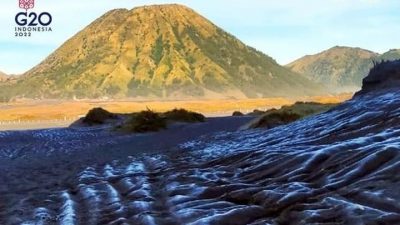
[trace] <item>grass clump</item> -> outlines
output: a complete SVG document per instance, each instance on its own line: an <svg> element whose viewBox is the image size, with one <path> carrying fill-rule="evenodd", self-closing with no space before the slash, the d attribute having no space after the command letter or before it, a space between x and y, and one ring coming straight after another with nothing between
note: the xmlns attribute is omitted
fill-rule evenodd
<svg viewBox="0 0 400 225"><path fill-rule="evenodd" d="M85 124L90 125L88 126L103 124L108 120L117 118L116 117L116 115L107 111L102 108L92 108L87 114L82 121Z"/></svg>
<svg viewBox="0 0 400 225"><path fill-rule="evenodd" d="M291 112L286 112L284 111L282 112L275 111L273 112L268 113L260 118L256 123L251 126L251 128L260 128L262 127L267 128L271 128L290 123L302 118L299 114Z"/></svg>
<svg viewBox="0 0 400 225"><path fill-rule="evenodd" d="M232 116L236 117L240 116L244 116L244 114L242 112L238 111L234 111L232 114Z"/></svg>
<svg viewBox="0 0 400 225"><path fill-rule="evenodd" d="M253 112L247 114L250 116L260 116L266 113L267 112L260 110L257 109L253 110Z"/></svg>
<svg viewBox="0 0 400 225"><path fill-rule="evenodd" d="M205 120L205 116L199 113L194 112L186 110L187 109L175 109L164 113L163 114L167 120L171 121L180 122L186 122L191 123L200 122L204 122Z"/></svg>
<svg viewBox="0 0 400 225"><path fill-rule="evenodd" d="M332 108L338 105L339 104L327 104L312 102L297 102L293 105L289 106L284 106L279 110L286 112L292 112L298 114L303 118L312 115L321 113L327 111Z"/></svg>
<svg viewBox="0 0 400 225"><path fill-rule="evenodd" d="M249 125L249 128L268 128L268 129L287 124L309 116L321 113L327 111L338 104L324 104L312 102L297 102L293 105L289 106L283 106L280 110L272 109L267 111L260 117Z"/></svg>
<svg viewBox="0 0 400 225"><path fill-rule="evenodd" d="M153 111L148 109L148 110L137 113L131 114L129 119L125 122L117 127L117 129L128 132L142 133L151 132L156 132L161 130L166 129L169 122L184 122L188 123L205 122L205 117L201 114L183 109L176 109L163 113L157 113Z"/></svg>
<svg viewBox="0 0 400 225"><path fill-rule="evenodd" d="M154 112L150 110L146 110L132 115L121 127L122 130L129 132L143 133L148 132L155 132L164 129L166 129L167 126L166 119L159 114Z"/></svg>

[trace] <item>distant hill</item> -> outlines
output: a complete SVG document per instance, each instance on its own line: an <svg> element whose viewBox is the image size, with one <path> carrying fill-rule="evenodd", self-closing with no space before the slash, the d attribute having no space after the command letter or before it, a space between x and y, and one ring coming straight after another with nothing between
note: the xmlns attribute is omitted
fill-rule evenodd
<svg viewBox="0 0 400 225"><path fill-rule="evenodd" d="M119 9L110 11L95 21L70 39L38 65L23 75L15 85L6 92L14 96L37 98L96 98L103 97L122 98L139 96L161 98L172 97L176 98L185 97L203 98L212 97L236 97L241 98L283 96L299 96L321 94L321 88L315 83L278 64L270 57L246 45L189 8L179 5L156 5L136 8L131 10Z"/></svg>
<svg viewBox="0 0 400 225"><path fill-rule="evenodd" d="M362 79L366 76L373 65L373 60L380 56L379 54L371 51L359 48L341 47L337 46L320 53L303 57L287 65L287 67L296 72L303 74L316 82L324 84L334 90L341 91L346 91L358 89L361 87Z"/></svg>
<svg viewBox="0 0 400 225"><path fill-rule="evenodd" d="M392 61L400 59L400 49L392 49L387 52L383 54L378 57L379 61L386 60Z"/></svg>
<svg viewBox="0 0 400 225"><path fill-rule="evenodd" d="M287 65L287 67L296 72L303 74L310 79L322 84L337 92L360 90L363 78L367 76L369 71L373 66L375 62L379 62L385 60L393 60L400 59L400 49L393 49L383 54L379 54L371 51L359 48L343 47L337 46L317 54L303 57Z"/></svg>
<svg viewBox="0 0 400 225"><path fill-rule="evenodd" d="M0 71L0 82L2 82L6 81L9 77L8 75Z"/></svg>

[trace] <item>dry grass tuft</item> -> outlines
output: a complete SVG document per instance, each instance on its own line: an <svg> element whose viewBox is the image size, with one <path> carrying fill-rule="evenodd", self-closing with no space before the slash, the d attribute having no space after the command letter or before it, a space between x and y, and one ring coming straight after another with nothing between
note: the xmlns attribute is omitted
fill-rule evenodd
<svg viewBox="0 0 400 225"><path fill-rule="evenodd" d="M232 116L244 116L244 114L242 112L238 111L234 111L232 114Z"/></svg>
<svg viewBox="0 0 400 225"><path fill-rule="evenodd" d="M135 114L132 114L130 118L122 125L121 125L119 129L128 132L142 133L149 132L156 132L166 128L167 126L166 119L159 114L150 110L146 110Z"/></svg>
<svg viewBox="0 0 400 225"><path fill-rule="evenodd" d="M163 114L167 120L179 122L186 122L190 123L199 122L204 122L205 120L205 116L199 113L186 110L187 109L173 109L175 110L168 111Z"/></svg>
<svg viewBox="0 0 400 225"><path fill-rule="evenodd" d="M248 127L251 128L268 128L268 129L287 124L309 116L313 115L327 111L338 104L324 104L312 102L297 102L293 105L289 106L283 106L280 110L272 109L267 111L259 118L251 123Z"/></svg>
<svg viewBox="0 0 400 225"><path fill-rule="evenodd" d="M183 109L176 109L162 113L157 113L149 109L147 110L136 113L131 114L129 119L121 125L117 126L117 130L128 132L142 133L149 132L156 132L167 128L168 122L185 122L189 123L204 122L205 120L205 116L199 113L194 112Z"/></svg>
<svg viewBox="0 0 400 225"><path fill-rule="evenodd" d="M114 119L117 117L116 115L107 111L102 108L98 107L99 108L94 108L89 111L82 121L83 123L91 126L94 125L104 124L107 120Z"/></svg>

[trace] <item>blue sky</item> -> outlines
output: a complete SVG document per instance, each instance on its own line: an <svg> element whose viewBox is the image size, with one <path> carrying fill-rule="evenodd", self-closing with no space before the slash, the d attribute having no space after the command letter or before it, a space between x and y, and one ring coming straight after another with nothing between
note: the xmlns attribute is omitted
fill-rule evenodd
<svg viewBox="0 0 400 225"><path fill-rule="evenodd" d="M56 0L36 0L35 12L48 11L53 15L53 32L49 33L34 34L29 38L20 38L14 37L14 15L20 11L18 7L18 0L1 0L0 5L0 70L9 73L23 73L39 63L65 41L94 20L109 10L116 8L132 8L136 6L167 3L179 3L189 6L222 28L231 33L247 44L264 52L277 60L281 64L288 63L307 54L313 54L337 45L345 46L360 47L381 53L393 48L400 48L400 0L394 0L232 0L181 0L171 1L159 0L155 1L137 0Z"/></svg>

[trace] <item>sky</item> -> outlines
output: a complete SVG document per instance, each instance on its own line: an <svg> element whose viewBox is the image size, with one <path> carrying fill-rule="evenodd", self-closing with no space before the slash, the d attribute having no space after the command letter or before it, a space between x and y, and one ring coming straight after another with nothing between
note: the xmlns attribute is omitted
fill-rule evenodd
<svg viewBox="0 0 400 225"><path fill-rule="evenodd" d="M338 45L342 46L359 47L381 53L394 48L400 48L400 0L394 0L178 0L174 1L158 0L154 1L134 0L35 0L34 12L42 12L46 11L52 14L53 20L51 26L53 31L49 33L34 33L32 37L14 37L14 18L17 13L22 11L18 6L18 0L1 0L0 5L0 70L9 74L21 74L38 64L67 40L109 10L117 8L131 8L144 5L171 3L179 3L190 7L210 20L215 24L237 37L245 43L267 54L283 65L308 54L314 54Z"/></svg>

